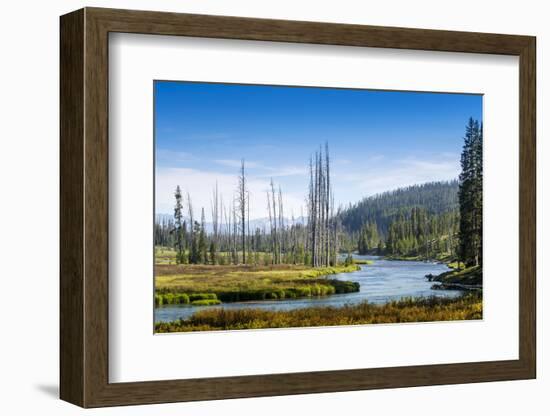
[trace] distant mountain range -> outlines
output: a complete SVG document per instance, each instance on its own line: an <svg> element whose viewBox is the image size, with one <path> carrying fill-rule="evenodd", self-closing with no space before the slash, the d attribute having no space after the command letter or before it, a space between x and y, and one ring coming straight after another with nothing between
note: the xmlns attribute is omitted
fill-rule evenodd
<svg viewBox="0 0 550 416"><path fill-rule="evenodd" d="M458 180L449 181L433 182L401 188L365 198L343 210L339 215L343 227L349 232L358 231L366 222L376 222L380 235L385 236L389 226L399 215L404 214L408 215L413 207L421 207L433 214L440 214L458 209ZM257 228L269 230L269 217L250 220L250 228L251 232ZM157 214L156 218L157 222L173 221L173 214ZM307 224L307 217L299 217L294 220L295 224ZM211 222L206 222L206 232L213 232L213 227ZM285 224L289 226L292 222L291 218L284 218Z"/></svg>
<svg viewBox="0 0 550 416"><path fill-rule="evenodd" d="M269 231L269 217L264 217L266 218L252 219L250 221L250 228L251 232L258 228L261 230L265 227L266 231ZM173 215L167 214L156 214L156 222L164 222L173 221ZM294 219L294 224L307 224L307 218L303 217L299 217ZM212 222L205 222L205 228L208 234L213 231L213 227ZM292 225L292 218L284 218L285 226ZM220 223L221 227L225 226L225 223Z"/></svg>

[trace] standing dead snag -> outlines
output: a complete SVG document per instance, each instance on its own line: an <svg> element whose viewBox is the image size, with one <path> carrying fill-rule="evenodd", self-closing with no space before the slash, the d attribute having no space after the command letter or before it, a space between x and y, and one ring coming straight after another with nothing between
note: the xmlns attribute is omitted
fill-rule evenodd
<svg viewBox="0 0 550 416"><path fill-rule="evenodd" d="M310 174L308 208L308 227L310 231L311 239L310 252L311 250L311 263L313 267L318 267L322 265L329 266L331 261L330 258L330 239L336 237L331 232L331 214L330 207L332 198L333 200L330 178L330 162L328 144L325 144L324 156L322 147L310 160Z"/></svg>
<svg viewBox="0 0 550 416"><path fill-rule="evenodd" d="M285 228L284 219L283 206L282 191L279 185L278 199L279 213L278 212L279 218L279 224L280 232L279 230L280 239L280 243L278 248L279 250L279 259L282 263L282 256L285 252Z"/></svg>
<svg viewBox="0 0 550 416"><path fill-rule="evenodd" d="M330 266L330 237L331 239L330 230L330 218L329 214L330 204L332 197L331 193L330 176L330 163L328 143L327 141L325 144L325 199L325 232L326 237L325 246L325 264L327 267Z"/></svg>
<svg viewBox="0 0 550 416"><path fill-rule="evenodd" d="M211 260L212 264L216 264L218 260L219 238L219 220L220 216L219 209L219 202L218 183L216 182L215 188L213 192L212 209L212 238L210 250L211 252Z"/></svg>
<svg viewBox="0 0 550 416"><path fill-rule="evenodd" d="M248 197L247 192L246 186L245 167L245 162L243 158L241 161L241 166L238 179L237 196L237 205L241 237L242 259L243 264L246 264L246 224L247 202Z"/></svg>
<svg viewBox="0 0 550 416"><path fill-rule="evenodd" d="M279 252L279 245L277 229L277 213L276 208L275 189L272 177L270 182L271 188L271 199L273 211L273 232L274 250L273 248L274 261L275 265L280 263L280 258L278 254Z"/></svg>

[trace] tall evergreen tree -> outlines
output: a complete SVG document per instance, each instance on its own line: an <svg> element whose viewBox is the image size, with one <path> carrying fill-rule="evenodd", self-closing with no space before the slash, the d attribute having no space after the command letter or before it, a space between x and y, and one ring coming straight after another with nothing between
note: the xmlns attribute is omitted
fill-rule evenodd
<svg viewBox="0 0 550 416"><path fill-rule="evenodd" d="M183 214L182 194L179 184L176 188L174 196L176 200L174 210L174 231L175 235L176 257L176 262L179 264L184 263L185 249L184 245L184 241Z"/></svg>
<svg viewBox="0 0 550 416"><path fill-rule="evenodd" d="M377 249L378 249L380 241L379 238L376 223L372 222L367 222L369 223L364 224L360 231L360 234L358 239L358 243L357 250L358 248L358 253L362 255L370 253Z"/></svg>
<svg viewBox="0 0 550 416"><path fill-rule="evenodd" d="M201 233L201 225L196 221L194 221L192 229L191 238L190 252L189 257L189 262L192 264L197 264L201 263L201 259L199 247L199 237Z"/></svg>
<svg viewBox="0 0 550 416"><path fill-rule="evenodd" d="M460 214L459 243L459 256L466 266L476 266L482 264L482 185L483 179L482 156L482 129L477 121L470 117L466 130L463 149L461 157L461 166L462 170L459 177L459 193L458 191Z"/></svg>

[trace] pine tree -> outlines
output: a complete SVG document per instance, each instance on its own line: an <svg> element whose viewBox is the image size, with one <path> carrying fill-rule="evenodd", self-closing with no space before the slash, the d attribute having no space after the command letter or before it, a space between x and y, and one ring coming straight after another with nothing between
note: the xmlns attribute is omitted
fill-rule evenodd
<svg viewBox="0 0 550 416"><path fill-rule="evenodd" d="M199 238L201 230L201 225L195 220L192 228L193 232L191 234L191 240L189 262L192 264L197 264L201 263L198 238Z"/></svg>
<svg viewBox="0 0 550 416"><path fill-rule="evenodd" d="M462 170L459 179L459 190L458 194L459 198L460 217L459 236L459 256L466 266L476 266L482 264L482 183L483 179L482 156L482 130L478 122L470 117L466 130L463 149L461 157L461 166Z"/></svg>
<svg viewBox="0 0 550 416"><path fill-rule="evenodd" d="M188 237L189 241L188 248L189 246L189 263L194 264L198 263L197 247L197 243L196 239L198 227L195 225L199 225L194 221L194 214L192 202L191 197L189 193L187 193L187 199L189 222L189 233Z"/></svg>

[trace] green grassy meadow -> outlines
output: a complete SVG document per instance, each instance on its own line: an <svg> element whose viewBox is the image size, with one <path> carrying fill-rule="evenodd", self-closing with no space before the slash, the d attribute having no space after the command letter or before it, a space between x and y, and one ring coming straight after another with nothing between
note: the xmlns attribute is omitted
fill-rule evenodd
<svg viewBox="0 0 550 416"><path fill-rule="evenodd" d="M180 304L193 303L193 294L209 294L222 302L228 302L258 300L266 300L320 296L325 296L334 294L355 292L359 290L359 285L355 282L330 279L330 275L347 272L351 272L361 269L358 265L313 268L301 265L272 265L268 266L240 265L186 265L164 264L155 265L155 299L157 305L178 303ZM183 297L178 295L188 295L190 299Z"/></svg>

